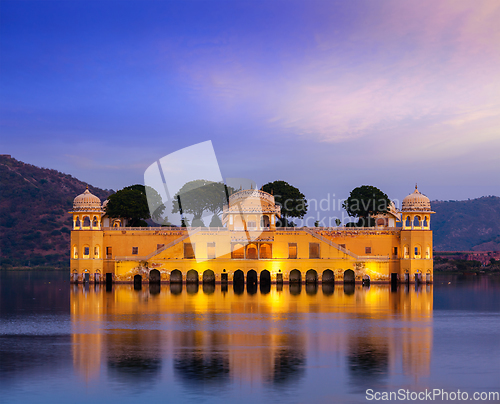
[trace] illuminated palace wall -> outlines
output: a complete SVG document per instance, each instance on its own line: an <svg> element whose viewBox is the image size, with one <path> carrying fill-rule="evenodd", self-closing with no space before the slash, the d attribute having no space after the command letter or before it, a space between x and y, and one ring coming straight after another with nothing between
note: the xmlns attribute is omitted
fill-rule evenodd
<svg viewBox="0 0 500 404"><path fill-rule="evenodd" d="M74 368L87 383L102 377L102 372L120 377L138 368L149 377L162 372L167 363L172 362L174 375L191 383L194 376L206 382L224 381L228 376L249 383L296 381L304 369L306 358L312 352L331 353L346 358L351 378L357 383L363 383L361 378L366 377L366 366L373 366L370 372L409 375L417 377L429 376L432 346L432 320L433 302L432 285L411 286L392 294L389 285L375 285L368 288L358 285L313 285L304 291L307 286L294 285L270 288L267 293L238 293L231 287L224 292L195 285L150 285L139 290L127 285L115 285L112 292L106 292L104 286L75 285L71 293L71 312ZM334 329L319 329L313 333L303 332L301 327L290 331L289 315L300 320L300 313L330 314L341 320ZM341 318L373 320L374 328L361 336L352 322L342 323ZM251 330L241 327L241 321L247 320L250 313L253 320ZM190 323L188 330L178 328L182 320ZM140 328L128 327L136 321ZM107 328L114 323L112 332ZM127 327L119 327L122 321Z"/></svg>
<svg viewBox="0 0 500 404"><path fill-rule="evenodd" d="M106 217L101 201L87 190L75 198L73 212L73 229L71 237L71 282L104 282L108 280L119 283L146 282L257 282L369 282L433 282L431 214L429 199L416 190L403 200L402 210L397 212L392 205L387 214L377 216L377 228L276 228L275 223L281 212L272 195L256 190L243 190L232 195L223 213L224 228L140 228L120 227L123 221ZM113 227L104 227L104 223L113 223Z"/></svg>

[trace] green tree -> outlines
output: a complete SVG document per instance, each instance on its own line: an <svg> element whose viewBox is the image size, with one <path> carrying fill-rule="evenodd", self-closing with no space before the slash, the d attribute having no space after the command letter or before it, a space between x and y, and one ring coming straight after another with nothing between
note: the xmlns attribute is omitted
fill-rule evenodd
<svg viewBox="0 0 500 404"><path fill-rule="evenodd" d="M281 215L282 217L281 222L282 226L293 224L287 220L289 217L294 218L303 218L307 212L308 206L307 201L304 194L300 192L300 190L284 181L280 180L265 184L262 188L263 191L273 194L276 202L281 208Z"/></svg>
<svg viewBox="0 0 500 404"><path fill-rule="evenodd" d="M343 208L348 212L349 216L358 218L357 227L367 227L374 226L373 216L382 213L386 213L390 203L388 196L376 187L364 185L352 190L349 197L343 202Z"/></svg>
<svg viewBox="0 0 500 404"><path fill-rule="evenodd" d="M223 225L218 217L222 211L224 205L228 203L228 196L235 191L221 182L213 182L205 180L194 180L187 183L176 193L172 202L172 213L180 212L182 216L189 214L193 214L192 227L204 226L202 216L205 211L211 212L213 216L210 227L212 224Z"/></svg>
<svg viewBox="0 0 500 404"><path fill-rule="evenodd" d="M162 201L160 195L157 191L150 187L139 184L136 184L131 186L125 187L124 190L135 190L139 191L144 194L147 198L147 200L151 218L155 220L158 223L168 223L168 217L163 218L163 213L165 209L165 206Z"/></svg>
<svg viewBox="0 0 500 404"><path fill-rule="evenodd" d="M115 194L109 196L107 205L106 206L106 214L111 217L122 218L126 218L130 227L144 227L148 226L144 219L150 219L150 214L146 194L137 189L138 188L128 187L116 192Z"/></svg>

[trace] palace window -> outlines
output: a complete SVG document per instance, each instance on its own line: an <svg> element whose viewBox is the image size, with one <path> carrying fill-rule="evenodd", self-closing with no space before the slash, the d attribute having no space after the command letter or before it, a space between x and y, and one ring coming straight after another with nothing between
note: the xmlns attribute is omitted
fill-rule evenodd
<svg viewBox="0 0 500 404"><path fill-rule="evenodd" d="M94 258L99 258L99 246L95 246L94 249Z"/></svg>
<svg viewBox="0 0 500 404"><path fill-rule="evenodd" d="M215 259L216 257L215 242L209 242L211 243L207 243L207 258L210 259Z"/></svg>
<svg viewBox="0 0 500 404"><path fill-rule="evenodd" d="M195 244L193 243L184 243L184 258L187 259L194 259L195 257Z"/></svg>
<svg viewBox="0 0 500 404"><path fill-rule="evenodd" d="M90 219L87 215L86 217L85 215L83 223L83 227L90 227Z"/></svg>
<svg viewBox="0 0 500 404"><path fill-rule="evenodd" d="M420 222L420 218L419 216L415 216L414 221L414 225L415 227L419 227L421 225Z"/></svg>
<svg viewBox="0 0 500 404"><path fill-rule="evenodd" d="M83 258L89 258L90 254L90 250L89 246L84 246Z"/></svg>
<svg viewBox="0 0 500 404"><path fill-rule="evenodd" d="M318 243L309 243L309 258L312 259L316 259L320 258L320 248Z"/></svg>
<svg viewBox="0 0 500 404"><path fill-rule="evenodd" d="M339 247L345 249L346 249L346 244L339 244Z"/></svg>
<svg viewBox="0 0 500 404"><path fill-rule="evenodd" d="M234 259L243 259L244 257L244 246L241 244L236 244L232 246L231 258Z"/></svg>
<svg viewBox="0 0 500 404"><path fill-rule="evenodd" d="M132 247L132 255L137 255L138 253L138 247Z"/></svg>
<svg viewBox="0 0 500 404"><path fill-rule="evenodd" d="M157 244L157 250L158 250L165 246L165 244Z"/></svg>
<svg viewBox="0 0 500 404"><path fill-rule="evenodd" d="M372 252L372 251L371 247L365 247L365 254L371 254Z"/></svg>
<svg viewBox="0 0 500 404"><path fill-rule="evenodd" d="M107 248L106 246L106 257L107 259L111 259L112 257L112 247L108 246Z"/></svg>
<svg viewBox="0 0 500 404"><path fill-rule="evenodd" d="M249 221L248 224L249 225L246 227L251 228L253 229L256 228L256 222L254 221Z"/></svg>
<svg viewBox="0 0 500 404"><path fill-rule="evenodd" d="M396 256L398 255L398 247L393 247L393 255Z"/></svg>
<svg viewBox="0 0 500 404"><path fill-rule="evenodd" d="M415 258L421 258L421 247L419 246L415 246L414 248L414 252Z"/></svg>
<svg viewBox="0 0 500 404"><path fill-rule="evenodd" d="M260 247L260 258L263 259L272 259L272 246L269 244L261 244Z"/></svg>
<svg viewBox="0 0 500 404"><path fill-rule="evenodd" d="M288 245L289 255L288 259L297 259L297 244L295 243L289 243Z"/></svg>
<svg viewBox="0 0 500 404"><path fill-rule="evenodd" d="M405 226L407 227L411 227L411 223L409 215L406 219Z"/></svg>
<svg viewBox="0 0 500 404"><path fill-rule="evenodd" d="M92 226L95 228L99 227L98 226L98 221L96 216L93 217L93 222Z"/></svg>
<svg viewBox="0 0 500 404"><path fill-rule="evenodd" d="M73 248L73 258L76 259L78 258L78 249L76 245Z"/></svg>
<svg viewBox="0 0 500 404"><path fill-rule="evenodd" d="M426 258L429 259L430 259L431 251L430 252L430 247L428 246L426 250Z"/></svg>
<svg viewBox="0 0 500 404"><path fill-rule="evenodd" d="M406 244L404 247L404 258L408 259L409 257L409 248Z"/></svg>

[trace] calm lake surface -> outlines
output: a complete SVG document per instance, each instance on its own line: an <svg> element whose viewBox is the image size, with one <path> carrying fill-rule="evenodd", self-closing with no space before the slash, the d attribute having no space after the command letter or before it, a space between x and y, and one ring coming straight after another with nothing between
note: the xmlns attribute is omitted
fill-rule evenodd
<svg viewBox="0 0 500 404"><path fill-rule="evenodd" d="M214 402L265 403L366 403L366 390L383 391L439 389L478 392L500 391L500 276L436 276L435 285L416 288L412 285L391 292L390 285L317 287L271 286L268 290L223 288L161 286L134 290L133 285L114 285L112 292L98 286L85 287L69 285L67 272L0 271L0 403L100 403L177 402L210 403Z"/></svg>

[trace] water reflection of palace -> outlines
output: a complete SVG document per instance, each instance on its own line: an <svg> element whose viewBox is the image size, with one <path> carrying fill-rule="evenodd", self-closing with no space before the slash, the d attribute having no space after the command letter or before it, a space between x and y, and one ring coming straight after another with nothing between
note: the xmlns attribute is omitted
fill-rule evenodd
<svg viewBox="0 0 500 404"><path fill-rule="evenodd" d="M263 293L258 290L242 291L234 290L232 285L224 291L219 285L214 288L190 287L183 285L151 285L136 290L130 285L117 285L109 292L98 285L87 287L75 284L71 293L71 313L73 332L73 360L76 373L89 383L102 377L112 378L123 383L133 382L135 386L149 385L163 377L172 377L188 386L217 386L229 382L285 384L300 379L306 368L308 354L337 354L344 358L350 382L357 387L367 385L388 375L401 373L416 377L427 376L429 372L432 338L432 285L401 287L392 293L389 285L373 285L368 288L357 285L274 285Z"/></svg>

